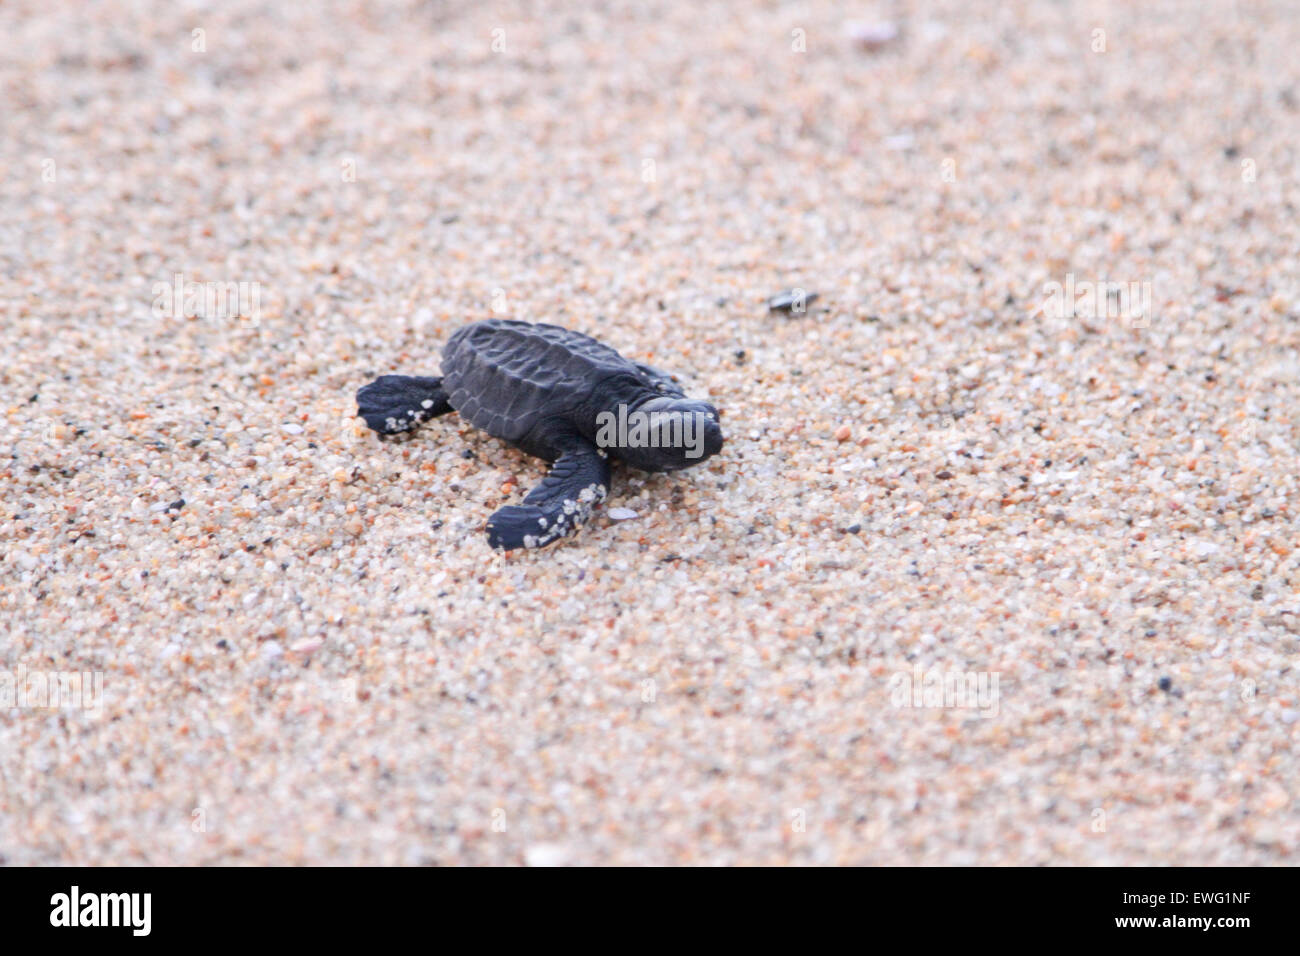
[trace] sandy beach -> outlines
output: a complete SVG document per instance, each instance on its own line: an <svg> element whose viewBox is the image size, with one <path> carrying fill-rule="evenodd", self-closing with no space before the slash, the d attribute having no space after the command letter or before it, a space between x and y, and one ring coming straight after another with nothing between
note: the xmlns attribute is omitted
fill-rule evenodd
<svg viewBox="0 0 1300 956"><path fill-rule="evenodd" d="M630 2L43 3L0 4L0 864L773 865L1278 865L1300 850L1300 593L1295 510L1300 422L1300 8L1278 2ZM537 484L546 466L447 415L400 442L380 442L356 416L355 390L381 373L437 374L441 345L459 326L495 315L550 322L595 335L629 357L667 369L721 410L727 446L699 468L658 476L616 467L610 499L578 535L538 552L494 554L483 536L487 517ZM767 299L787 289L819 295L803 312L770 312Z"/></svg>

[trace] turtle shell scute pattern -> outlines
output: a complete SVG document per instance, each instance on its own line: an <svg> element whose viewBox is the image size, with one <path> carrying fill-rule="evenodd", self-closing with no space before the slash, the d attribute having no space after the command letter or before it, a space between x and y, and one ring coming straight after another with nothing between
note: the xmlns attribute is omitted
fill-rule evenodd
<svg viewBox="0 0 1300 956"><path fill-rule="evenodd" d="M443 351L443 382L451 404L464 420L494 436L510 442L520 442L543 418L563 416L582 403L600 382L616 373L640 374L636 367L613 349L584 334L546 324L534 324L512 320L492 319L466 326L453 334Z"/></svg>

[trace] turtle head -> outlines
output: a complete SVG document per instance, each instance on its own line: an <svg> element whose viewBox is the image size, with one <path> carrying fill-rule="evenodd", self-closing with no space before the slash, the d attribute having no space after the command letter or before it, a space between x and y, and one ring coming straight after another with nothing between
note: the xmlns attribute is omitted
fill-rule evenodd
<svg viewBox="0 0 1300 956"><path fill-rule="evenodd" d="M634 467L653 472L678 470L698 464L721 450L724 441L717 409L705 401L657 396L635 405L621 405L597 414L597 445Z"/></svg>

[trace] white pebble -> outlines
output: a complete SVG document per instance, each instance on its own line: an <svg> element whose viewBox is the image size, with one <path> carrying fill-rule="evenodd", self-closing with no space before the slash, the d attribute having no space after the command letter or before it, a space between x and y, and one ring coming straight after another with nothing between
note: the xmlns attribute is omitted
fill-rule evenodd
<svg viewBox="0 0 1300 956"><path fill-rule="evenodd" d="M561 866L568 862L570 854L568 849L558 844L548 843L532 845L524 850L525 864L530 867L552 867Z"/></svg>

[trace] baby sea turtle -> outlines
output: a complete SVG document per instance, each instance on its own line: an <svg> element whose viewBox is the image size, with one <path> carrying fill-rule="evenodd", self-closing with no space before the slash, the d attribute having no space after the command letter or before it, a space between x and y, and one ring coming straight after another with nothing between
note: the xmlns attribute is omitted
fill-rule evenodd
<svg viewBox="0 0 1300 956"><path fill-rule="evenodd" d="M547 477L517 505L503 506L490 517L487 527L489 544L495 548L541 547L575 531L608 494L611 456L647 472L673 471L696 464L717 453L724 443L716 409L707 402L688 399L671 375L625 358L612 348L584 334L552 325L492 318L465 326L453 334L443 349L441 377L384 375L357 391L358 411L371 429L385 436L405 432L428 419L455 410L469 423L531 455L554 463Z"/></svg>

